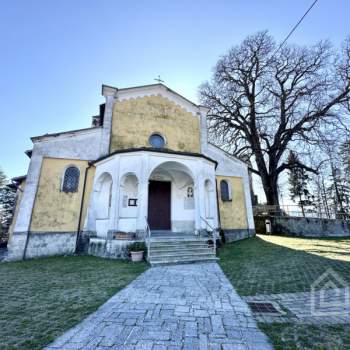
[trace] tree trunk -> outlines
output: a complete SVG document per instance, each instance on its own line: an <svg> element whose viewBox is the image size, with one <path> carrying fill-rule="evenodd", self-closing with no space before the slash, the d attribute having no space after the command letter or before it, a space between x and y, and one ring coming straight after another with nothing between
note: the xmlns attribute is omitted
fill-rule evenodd
<svg viewBox="0 0 350 350"><path fill-rule="evenodd" d="M303 204L302 200L302 196L300 194L299 196L300 206L301 208L303 217L305 217L305 213Z"/></svg>
<svg viewBox="0 0 350 350"><path fill-rule="evenodd" d="M278 207L276 208L279 212L279 201L278 190L277 179L271 176L267 176L267 178L262 178L263 188L266 196L267 204L268 205L272 205Z"/></svg>
<svg viewBox="0 0 350 350"><path fill-rule="evenodd" d="M327 198L328 198L326 191L324 180L325 179L322 179L322 183L323 197L324 204L326 212L327 218L330 218L330 212Z"/></svg>

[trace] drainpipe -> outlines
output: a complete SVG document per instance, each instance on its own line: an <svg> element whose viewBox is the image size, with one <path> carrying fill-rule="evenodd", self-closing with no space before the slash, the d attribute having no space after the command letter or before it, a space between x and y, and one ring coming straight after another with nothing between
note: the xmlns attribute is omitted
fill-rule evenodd
<svg viewBox="0 0 350 350"><path fill-rule="evenodd" d="M220 210L219 203L218 190L218 186L217 179L215 179L215 190L216 194L217 208L218 226L219 224L218 230L219 228L219 233L221 233L221 225ZM224 238L224 234L223 236L223 244L225 240Z"/></svg>
<svg viewBox="0 0 350 350"><path fill-rule="evenodd" d="M83 209L85 194L87 177L88 169L92 166L89 164L85 169L83 186L82 195L81 199L79 216L77 230L77 234L75 248L75 253L78 253L78 245L80 236L81 226L81 221Z"/></svg>

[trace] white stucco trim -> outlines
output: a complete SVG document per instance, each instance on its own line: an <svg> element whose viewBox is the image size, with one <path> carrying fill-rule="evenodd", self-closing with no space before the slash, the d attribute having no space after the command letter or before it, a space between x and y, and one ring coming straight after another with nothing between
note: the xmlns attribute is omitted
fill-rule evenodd
<svg viewBox="0 0 350 350"><path fill-rule="evenodd" d="M231 177L233 176L242 178L245 198L245 204L247 215L247 222L248 228L254 230L255 228L252 206L250 186L249 176L248 169L248 164L228 154L219 148L209 143L208 144L204 154L218 162L218 166L216 170L216 176L226 176ZM233 195L233 201L234 199L234 193Z"/></svg>
<svg viewBox="0 0 350 350"><path fill-rule="evenodd" d="M106 92L111 93L117 93L118 99L121 101L134 98L138 98L148 96L155 96L159 95L164 97L175 103L189 112L196 116L202 107L195 104L184 97L180 95L166 86L162 84L153 84L149 85L127 88L120 88L120 89L104 85L103 84L102 92L104 96Z"/></svg>
<svg viewBox="0 0 350 350"><path fill-rule="evenodd" d="M34 138L34 142L31 160L29 166L26 183L24 190L22 199L20 203L17 217L14 229L15 232L26 232L29 230L31 217L34 206L35 197L39 183L42 161L44 157L63 159L71 159L73 164L75 160L93 160L100 157L101 128L94 128L91 130L66 134L61 134L57 136L46 136L42 138Z"/></svg>
<svg viewBox="0 0 350 350"><path fill-rule="evenodd" d="M148 185L153 172L157 169L161 169L165 166L164 170L171 172L178 177L175 172L183 172L193 180L195 205L194 208L194 228L197 230L206 229L206 224L201 218L205 218L205 180L210 179L211 183L215 184L215 163L202 158L192 156L152 152L142 151L126 153L119 153L95 163L96 168L95 179L93 188L96 188L96 182L100 175L107 172L113 175L119 185L113 187L113 192L115 207L109 223L109 229L114 231L130 229L134 228L138 231L144 231L146 227L146 218L148 214ZM128 217L122 217L120 213L121 191L121 183L126 174L134 174L138 180L138 212L136 222L133 217L128 221ZM94 231L96 227L93 222L94 210L95 203L92 195L85 230L90 231ZM212 196L212 208L210 212L213 213L212 223L214 227L218 227L217 208L216 196ZM173 191L184 196L187 190L186 186L173 186ZM178 215L179 207L172 207L176 216L172 217L172 223L177 226L176 220L181 220L181 216ZM183 218L188 221L188 215ZM180 167L174 167L177 163ZM185 204L181 202L180 206ZM182 181L186 182L184 178Z"/></svg>
<svg viewBox="0 0 350 350"><path fill-rule="evenodd" d="M85 135L96 134L98 137L102 130L102 127L92 127L90 128L82 129L78 130L74 130L56 133L40 135L40 136L31 137L31 139L33 143L42 142L51 142L54 140L65 140L69 139L73 137Z"/></svg>

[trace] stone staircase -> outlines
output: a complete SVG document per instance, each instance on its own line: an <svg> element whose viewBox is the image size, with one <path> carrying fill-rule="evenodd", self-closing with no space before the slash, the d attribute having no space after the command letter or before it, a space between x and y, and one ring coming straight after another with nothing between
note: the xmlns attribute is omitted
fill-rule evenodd
<svg viewBox="0 0 350 350"><path fill-rule="evenodd" d="M149 261L152 266L157 266L161 265L174 264L217 261L218 259L214 253L213 249L208 247L208 238L195 236L193 233L176 233L169 231L153 231L151 234L150 253L150 257Z"/></svg>

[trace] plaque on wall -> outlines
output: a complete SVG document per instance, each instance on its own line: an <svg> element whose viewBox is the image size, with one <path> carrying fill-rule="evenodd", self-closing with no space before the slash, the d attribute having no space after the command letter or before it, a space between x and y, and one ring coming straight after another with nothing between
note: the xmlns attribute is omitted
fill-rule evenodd
<svg viewBox="0 0 350 350"><path fill-rule="evenodd" d="M135 198L129 198L128 202L128 206L137 206L137 199Z"/></svg>
<svg viewBox="0 0 350 350"><path fill-rule="evenodd" d="M185 197L184 200L184 208L185 210L194 209L194 200L193 196L192 198Z"/></svg>

